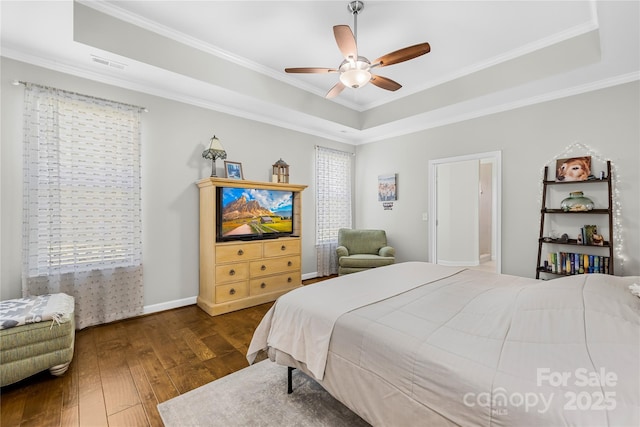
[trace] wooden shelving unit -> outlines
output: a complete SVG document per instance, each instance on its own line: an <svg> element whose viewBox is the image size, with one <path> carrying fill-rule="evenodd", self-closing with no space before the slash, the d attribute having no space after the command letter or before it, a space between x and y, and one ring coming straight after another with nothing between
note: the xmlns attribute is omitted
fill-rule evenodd
<svg viewBox="0 0 640 427"><path fill-rule="evenodd" d="M606 262L607 269L602 268L601 272L614 275L614 257L613 244L614 240L613 221L613 196L611 163L607 160L606 167L607 171L605 179L600 179L581 181L563 182L548 179L548 166L544 170L542 200L536 269L536 278L540 279L542 274L546 278L585 273L578 273L579 268L563 272L559 269L554 271L544 266L543 253L556 252L568 253L579 262L579 255L588 257L590 255L597 256ZM603 245L581 244L575 239L562 240L545 236L545 221L552 215L564 215L576 220L576 224L580 224L579 219L595 215L607 216L608 228L608 240L603 241ZM563 188L568 185L583 185L588 186L607 185L608 203L605 208L600 207L589 211L573 212L568 212L561 209L547 207L549 192ZM565 247L581 248L580 252L558 251L545 250L548 245L559 245L560 248ZM605 251L608 255L593 255L598 251Z"/></svg>

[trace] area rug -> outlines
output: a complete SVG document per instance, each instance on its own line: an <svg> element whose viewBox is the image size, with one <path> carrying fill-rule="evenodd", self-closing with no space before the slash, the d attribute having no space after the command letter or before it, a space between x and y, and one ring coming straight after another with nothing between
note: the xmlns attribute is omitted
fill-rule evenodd
<svg viewBox="0 0 640 427"><path fill-rule="evenodd" d="M174 398L158 405L158 409L166 427L207 426L370 426L366 422L335 399L318 384L298 370L293 370L293 394L287 394L287 368L266 360L260 362Z"/></svg>

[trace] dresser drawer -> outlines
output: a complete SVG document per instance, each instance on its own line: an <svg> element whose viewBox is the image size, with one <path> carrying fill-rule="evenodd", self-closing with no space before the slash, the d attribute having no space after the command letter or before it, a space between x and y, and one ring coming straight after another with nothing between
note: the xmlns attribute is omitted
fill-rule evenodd
<svg viewBox="0 0 640 427"><path fill-rule="evenodd" d="M248 281L241 281L224 285L220 285L215 287L215 299L217 304L244 298L248 296Z"/></svg>
<svg viewBox="0 0 640 427"><path fill-rule="evenodd" d="M273 292L284 289L300 286L301 284L301 275L299 270L283 274L261 278L251 279L249 283L250 291L250 295L256 295Z"/></svg>
<svg viewBox="0 0 640 427"><path fill-rule="evenodd" d="M288 255L295 255L300 254L300 239L294 239L290 240L281 240L270 242L264 242L264 257L278 257Z"/></svg>
<svg viewBox="0 0 640 427"><path fill-rule="evenodd" d="M242 243L244 244L224 245L216 245L216 263L234 262L246 260L258 259L262 257L262 243Z"/></svg>
<svg viewBox="0 0 640 427"><path fill-rule="evenodd" d="M268 259L264 259L260 261L252 261L250 264L250 277L257 277L296 270L300 270L300 258L299 254L294 256Z"/></svg>
<svg viewBox="0 0 640 427"><path fill-rule="evenodd" d="M249 264L245 262L243 263L234 263L219 265L215 266L215 277L216 283L222 283L241 280L249 278Z"/></svg>

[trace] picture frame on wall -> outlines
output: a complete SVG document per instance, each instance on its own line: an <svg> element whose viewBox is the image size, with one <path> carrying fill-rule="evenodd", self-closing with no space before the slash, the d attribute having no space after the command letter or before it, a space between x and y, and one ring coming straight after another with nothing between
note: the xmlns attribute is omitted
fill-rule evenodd
<svg viewBox="0 0 640 427"><path fill-rule="evenodd" d="M556 181L560 182L581 181L587 181L591 175L591 156L583 156L581 157L575 157L571 158L557 159L556 164Z"/></svg>
<svg viewBox="0 0 640 427"><path fill-rule="evenodd" d="M242 165L240 162L226 161L224 162L225 166L226 176L229 180L230 179L244 180Z"/></svg>
<svg viewBox="0 0 640 427"><path fill-rule="evenodd" d="M388 201L397 201L397 191L396 174L389 174L387 175L382 175L378 176L378 200L383 202Z"/></svg>

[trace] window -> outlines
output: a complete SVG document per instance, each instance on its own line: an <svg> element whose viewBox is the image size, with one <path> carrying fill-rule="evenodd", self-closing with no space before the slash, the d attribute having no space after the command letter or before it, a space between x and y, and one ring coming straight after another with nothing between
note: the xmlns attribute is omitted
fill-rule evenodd
<svg viewBox="0 0 640 427"><path fill-rule="evenodd" d="M337 262L335 250L337 246L338 229L343 228L351 228L352 222L351 201L351 174L352 154L322 147L316 147L316 244L318 259L318 273L322 276L337 273Z"/></svg>
<svg viewBox="0 0 640 427"><path fill-rule="evenodd" d="M30 141L29 146L26 187L29 232L31 249L29 267L29 276L44 274L135 265L140 262L141 243L140 228L140 181L139 114L131 108L124 109L77 95L56 91L34 99L35 116L29 115Z"/></svg>
<svg viewBox="0 0 640 427"><path fill-rule="evenodd" d="M76 288L107 287L124 299L122 287L134 286L135 300L142 308L141 253L140 143L140 109L136 107L27 83L25 93L24 138L24 267L25 293L64 292L77 296Z"/></svg>

